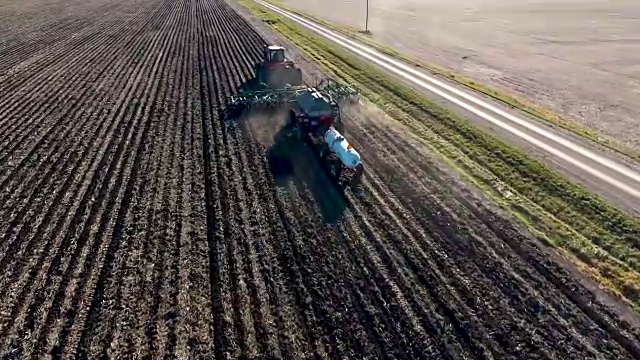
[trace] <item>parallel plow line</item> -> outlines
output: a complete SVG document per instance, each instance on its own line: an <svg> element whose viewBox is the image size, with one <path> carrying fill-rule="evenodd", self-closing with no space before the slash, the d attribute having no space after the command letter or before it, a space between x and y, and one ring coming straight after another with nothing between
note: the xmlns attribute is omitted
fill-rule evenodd
<svg viewBox="0 0 640 360"><path fill-rule="evenodd" d="M102 166L95 162L98 156L103 153L102 162L106 161L107 149L113 149L117 137L110 137L109 134L122 133L122 127L129 123L114 121L117 111L122 110L128 101L127 94L130 89L132 78L130 73L117 73L112 75L126 82L115 86L125 86L119 100L111 110L110 119L101 121L96 128L94 133L89 136L85 133L80 132L77 140L73 138L68 143L62 142L70 147L58 150L60 156L56 162L44 170L37 167L32 169L33 173L32 178L39 181L29 187L23 187L32 193L28 200L22 202L24 207L18 208L7 205L7 209L19 210L14 214L12 223L23 225L22 230L18 229L14 230L17 234L12 241L5 238L12 233L6 232L2 245L9 249L17 249L12 245L28 233L29 229L27 225L35 225L29 221L30 217L25 215L26 211L40 210L33 207L35 196L56 196L53 200L48 201L49 205L48 211L37 228L36 234L30 237L28 241L20 241L21 246L31 245L31 240L47 235L40 232L53 225L47 222L54 218L52 213L62 210L62 214L70 215L75 211L68 209L61 209L57 207L61 203L78 204L66 196L84 195L84 199L88 200L92 191L88 189L95 188L97 179L93 182L89 183L81 169L91 164L94 170L87 172L88 176L96 176L95 166ZM106 115L107 108L103 108L101 113L86 117L86 123L95 125L96 117ZM46 181L54 187L60 189L60 184L64 184L62 189L77 189L70 193L62 191L47 191L47 183L42 181ZM10 259L15 254L10 251L3 251L0 264ZM65 217L58 217L54 232L48 234L55 234L59 232ZM112 139L106 143L96 143L95 138L101 138ZM84 143L93 147L81 149L72 147ZM64 175L67 174L66 180L54 181L57 180L53 175ZM69 157L69 153L73 150L80 152L79 156ZM86 200L82 200L76 209L80 210ZM146 45L139 48L142 54L146 51ZM8 192L8 194L20 194L20 191ZM60 168L71 170L67 172L60 172ZM94 147L101 144L102 150ZM72 160L71 164L62 162ZM47 254L38 250L43 256ZM62 200L64 195L67 201ZM40 268L37 264L34 269ZM80 130L84 130L81 125ZM84 187L84 191L79 189Z"/></svg>
<svg viewBox="0 0 640 360"><path fill-rule="evenodd" d="M228 95L250 78L266 38L223 0L143 0L100 8L111 15L93 15L101 21L78 31L87 37L81 41L57 42L55 53L65 54L59 61L45 55L17 66L0 98L0 133L9 137L0 139L1 192L0 289L0 355L34 357L125 358L133 356L195 358L203 355L216 357L331 358L418 358L427 356L440 359L528 357L553 358L632 358L639 337L621 323L620 330L604 329L603 322L620 323L610 312L594 305L591 314L575 304L580 288L541 254L538 248L505 220L474 204L464 193L445 191L445 180L428 155L374 117L368 120L367 106L346 113L347 135L364 156L368 170L360 195L340 196L306 147L293 145L285 152L294 167L294 176L282 182L272 174L268 154L285 116L282 112L252 115L235 125L223 125L218 116ZM31 79L26 70L40 72Z"/></svg>

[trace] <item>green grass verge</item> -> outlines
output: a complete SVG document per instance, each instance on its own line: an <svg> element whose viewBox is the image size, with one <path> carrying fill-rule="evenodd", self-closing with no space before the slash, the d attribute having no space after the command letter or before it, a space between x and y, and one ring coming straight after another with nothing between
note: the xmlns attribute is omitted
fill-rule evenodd
<svg viewBox="0 0 640 360"><path fill-rule="evenodd" d="M427 99L419 93L348 53L249 0L239 0L239 4L243 6L277 33L297 46L304 54L341 80L358 85L364 97L377 105L393 118L408 127L421 142L460 173L466 180L474 184L487 194L501 207L509 211L540 239L557 250L612 293L625 301L640 313L640 221L633 219L542 164Z"/></svg>
<svg viewBox="0 0 640 360"><path fill-rule="evenodd" d="M607 148L636 160L640 160L640 152L629 147L617 140L602 134L595 130L566 119L550 111L521 98L490 87L477 81L441 68L433 64L429 64L399 52L374 40L371 34L366 34L360 29L348 26L334 24L311 14L290 7L278 0L267 0L281 8L313 21L341 34L360 41L382 53L402 60L409 64L427 71L434 75L442 76L468 88L481 93L510 106L563 129L574 133Z"/></svg>

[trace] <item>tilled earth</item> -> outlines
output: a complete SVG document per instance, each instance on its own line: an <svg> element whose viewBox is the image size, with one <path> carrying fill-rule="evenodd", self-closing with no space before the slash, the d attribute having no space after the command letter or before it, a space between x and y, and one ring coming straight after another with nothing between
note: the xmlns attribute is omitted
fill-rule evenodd
<svg viewBox="0 0 640 360"><path fill-rule="evenodd" d="M222 0L121 0L0 2L0 353L4 359L42 358L159 358L396 358L631 359L640 357L640 336L546 255L532 238L495 212L445 173L422 147L371 106L345 107L346 134L363 156L367 171L362 192L344 197L337 193L307 148L285 138L280 130L284 113L252 115L235 124L222 125L218 115L227 95L248 78L265 40ZM293 171L287 175L274 172L284 167Z"/></svg>

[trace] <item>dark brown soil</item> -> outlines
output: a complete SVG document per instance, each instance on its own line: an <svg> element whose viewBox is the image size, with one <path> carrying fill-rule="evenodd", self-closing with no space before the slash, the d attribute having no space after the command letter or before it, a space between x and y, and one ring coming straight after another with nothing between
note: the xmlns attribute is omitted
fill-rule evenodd
<svg viewBox="0 0 640 360"><path fill-rule="evenodd" d="M334 189L306 147L277 138L285 117L280 113L251 116L227 127L217 117L227 95L248 78L265 40L222 0L54 1L0 2L0 190L0 353L4 359L52 358L327 358L630 359L640 357L640 336L541 251L530 237L456 185L421 148L370 109L345 109L348 136L365 158L367 170L362 193L343 197ZM274 174L273 153L279 154L290 173Z"/></svg>

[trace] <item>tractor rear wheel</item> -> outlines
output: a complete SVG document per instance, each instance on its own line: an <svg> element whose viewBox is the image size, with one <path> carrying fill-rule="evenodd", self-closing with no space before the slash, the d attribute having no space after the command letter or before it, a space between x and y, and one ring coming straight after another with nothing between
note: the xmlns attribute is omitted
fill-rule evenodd
<svg viewBox="0 0 640 360"><path fill-rule="evenodd" d="M295 129L296 130L296 134L299 141L303 141L303 134L302 125L299 123L298 123ZM306 146L306 143L305 144Z"/></svg>
<svg viewBox="0 0 640 360"><path fill-rule="evenodd" d="M289 115L287 121L287 127L293 131L295 135L298 140L302 140L303 136L302 126L293 110L289 110Z"/></svg>
<svg viewBox="0 0 640 360"><path fill-rule="evenodd" d="M296 127L297 123L297 119L295 114L294 111L289 111L289 115L287 119L287 126L292 129Z"/></svg>
<svg viewBox="0 0 640 360"><path fill-rule="evenodd" d="M302 73L301 69L299 68L294 68L292 71L293 75L292 76L292 84L289 85L293 86L300 86L303 84Z"/></svg>
<svg viewBox="0 0 640 360"><path fill-rule="evenodd" d="M258 84L266 82L264 80L264 76L263 67L261 63L256 63L254 68L255 78L257 80Z"/></svg>
<svg viewBox="0 0 640 360"><path fill-rule="evenodd" d="M337 180L339 180L341 173L341 162L337 155L334 153L329 153L326 157L326 162L328 166L328 168L332 176Z"/></svg>

